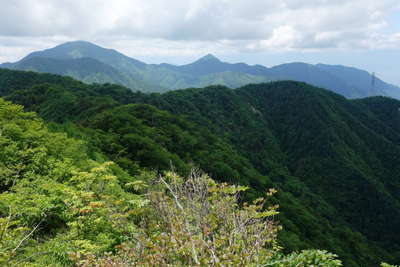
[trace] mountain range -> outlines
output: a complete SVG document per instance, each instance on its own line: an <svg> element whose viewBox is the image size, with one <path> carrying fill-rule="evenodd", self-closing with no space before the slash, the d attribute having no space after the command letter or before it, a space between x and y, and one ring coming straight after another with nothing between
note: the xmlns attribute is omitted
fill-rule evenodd
<svg viewBox="0 0 400 267"><path fill-rule="evenodd" d="M162 92L170 90L194 87L203 87L211 85L224 85L234 89L252 83L259 83L282 80L292 80L306 82L312 85L330 90L349 98L359 98L378 95L391 97L400 99L400 87L387 83L365 71L351 67L336 65L317 64L315 65L298 62L279 65L270 68L260 65L250 65L243 63L237 63L233 64L222 61L213 55L209 54L192 63L178 66L169 64L148 64L124 55L116 50L103 48L97 45L83 41L76 41L62 44L53 48L31 53L16 63L2 63L0 67L18 70L26 70L66 75L87 83L113 83L122 85L134 90L149 92Z"/></svg>

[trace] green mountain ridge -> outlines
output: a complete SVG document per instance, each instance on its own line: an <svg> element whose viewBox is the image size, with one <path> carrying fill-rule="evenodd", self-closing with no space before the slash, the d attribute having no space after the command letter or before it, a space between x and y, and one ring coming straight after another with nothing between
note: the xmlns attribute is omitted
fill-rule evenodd
<svg viewBox="0 0 400 267"><path fill-rule="evenodd" d="M80 82L54 75L4 70L0 70L0 95L25 106L27 110L35 111L56 129L67 132L70 136L82 138L87 141L92 150L102 152L133 176L141 167L160 171L170 169L171 163L179 173L186 173L194 164L209 173L218 180L247 185L252 188L245 198L250 199L257 197L268 188L275 187L279 191L275 200L280 206L279 219L285 229L279 235L280 241L288 251L310 248L322 248L336 253L344 260L345 266L375 266L382 260L395 263L400 261L400 237L397 230L400 223L400 101L384 97L350 100L329 91L298 82L286 81L244 86L235 90L220 86L193 89L177 90L162 94L133 93L126 88L115 85L86 85Z"/></svg>
<svg viewBox="0 0 400 267"><path fill-rule="evenodd" d="M93 74L82 77L78 75L72 76L88 83L104 80L129 87L133 90L140 90L148 92L156 92L193 87L202 87L212 85L223 85L233 88L237 88L252 83L282 80L294 80L304 82L336 92L348 98L359 98L378 95L400 98L400 88L396 86L386 83L381 80L362 70L343 66L335 66L320 64L314 65L303 63L288 63L269 68L259 65L252 66L242 63L231 64L220 60L213 55L207 55L192 63L179 66L168 64L148 64L126 56L112 49L106 49L91 43L82 41L64 43L53 48L31 53L20 61L15 63L7 63L0 65L0 67L26 70L30 67L25 65L24 61L37 57L64 60L78 59L88 57L107 65L119 72L121 77L115 77L107 71L99 72L89 69ZM58 74L67 74L58 72L59 67L52 64L42 64L41 71Z"/></svg>
<svg viewBox="0 0 400 267"><path fill-rule="evenodd" d="M145 91L150 90L150 86L140 81L133 79L110 66L90 57L86 57L69 59L58 59L52 58L31 56L9 67L10 69L30 71L41 72L49 72L61 75L68 76L86 83L116 83L131 88L135 88L138 90ZM154 86L151 90L156 92L157 88Z"/></svg>

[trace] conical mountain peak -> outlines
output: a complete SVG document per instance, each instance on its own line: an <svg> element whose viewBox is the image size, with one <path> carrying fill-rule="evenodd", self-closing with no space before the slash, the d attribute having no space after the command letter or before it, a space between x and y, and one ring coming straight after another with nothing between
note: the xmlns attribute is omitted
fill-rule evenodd
<svg viewBox="0 0 400 267"><path fill-rule="evenodd" d="M212 54L208 54L204 56L197 60L196 62L220 62L220 61L217 57Z"/></svg>
<svg viewBox="0 0 400 267"><path fill-rule="evenodd" d="M53 48L53 49L62 48L83 48L100 49L105 49L93 43L86 41L79 40L77 41L72 41L61 44Z"/></svg>

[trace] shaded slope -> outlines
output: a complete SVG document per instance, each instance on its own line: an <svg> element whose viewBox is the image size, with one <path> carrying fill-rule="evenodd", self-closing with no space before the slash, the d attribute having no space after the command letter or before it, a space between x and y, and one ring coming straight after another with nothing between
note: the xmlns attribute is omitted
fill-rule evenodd
<svg viewBox="0 0 400 267"><path fill-rule="evenodd" d="M272 76L277 80L289 80L300 81L308 83L318 87L325 88L349 98L361 97L368 96L363 90L350 86L344 81L318 68L313 65L304 63L289 63L276 66L271 68Z"/></svg>
<svg viewBox="0 0 400 267"><path fill-rule="evenodd" d="M289 159L288 164L292 174L303 179L313 191L322 195L340 211L342 215L351 225L373 240L389 244L400 244L400 235L396 234L396 230L400 222L400 155L400 145L389 140L385 133L391 125L386 122L380 124L384 129L378 132L369 125L374 124L380 120L362 107L329 92L319 91L301 84L289 84L281 83L273 87L253 86L242 88L240 92L246 95L251 95L250 99L270 118L273 131L278 138L281 147ZM359 119L363 117L368 116L368 125ZM396 112L396 120L400 119L400 112ZM356 207L358 209L349 209L349 205ZM391 132L399 137L400 132ZM396 107L400 107L398 100Z"/></svg>
<svg viewBox="0 0 400 267"><path fill-rule="evenodd" d="M372 76L371 74L363 70L351 67L336 65L317 64L316 67L327 72L341 80L345 82L351 87L355 88L360 92L364 92L358 97L372 96L376 95L387 96L395 97L400 99L400 88L391 84L386 83L380 79Z"/></svg>

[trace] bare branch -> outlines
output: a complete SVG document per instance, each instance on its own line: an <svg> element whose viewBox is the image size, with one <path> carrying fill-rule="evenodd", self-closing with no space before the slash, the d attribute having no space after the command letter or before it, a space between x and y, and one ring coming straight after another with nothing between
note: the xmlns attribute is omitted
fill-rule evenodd
<svg viewBox="0 0 400 267"><path fill-rule="evenodd" d="M12 253L16 253L14 252L21 246L23 242L27 239L35 232L42 222L44 220L41 220L34 228L30 233L20 240L19 244L12 250Z"/></svg>

